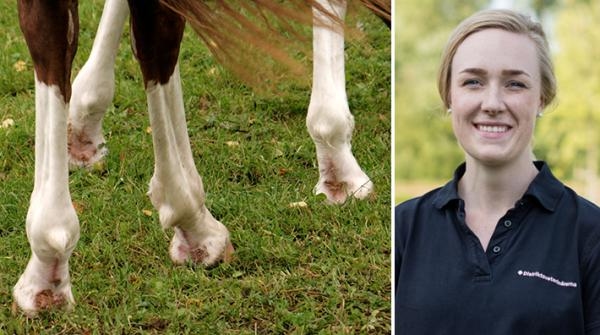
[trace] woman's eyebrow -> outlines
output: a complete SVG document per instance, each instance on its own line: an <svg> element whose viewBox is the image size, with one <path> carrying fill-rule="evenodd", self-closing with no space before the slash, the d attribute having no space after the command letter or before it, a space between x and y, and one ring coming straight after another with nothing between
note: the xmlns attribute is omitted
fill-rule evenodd
<svg viewBox="0 0 600 335"><path fill-rule="evenodd" d="M524 75L528 77L531 77L531 75L527 72L523 70L513 69L502 70L502 75L507 76L515 76Z"/></svg>
<svg viewBox="0 0 600 335"><path fill-rule="evenodd" d="M458 73L465 73L479 75L483 75L487 74L487 71L481 68L467 68L462 70Z"/></svg>
<svg viewBox="0 0 600 335"><path fill-rule="evenodd" d="M516 76L523 75L528 77L532 76L526 71L518 69L504 69L506 70L502 70L501 74L504 76ZM478 75L487 75L488 71L484 69L480 68L466 68L462 70L458 73L464 73Z"/></svg>

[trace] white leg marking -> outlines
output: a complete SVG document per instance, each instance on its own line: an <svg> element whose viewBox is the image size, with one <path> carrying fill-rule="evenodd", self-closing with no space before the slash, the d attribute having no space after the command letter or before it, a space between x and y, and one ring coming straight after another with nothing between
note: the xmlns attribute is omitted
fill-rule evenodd
<svg viewBox="0 0 600 335"><path fill-rule="evenodd" d="M126 19L129 14L129 8L126 0L106 0L100 23L89 59L78 74L73 83L69 114L69 141L70 163L72 167L81 167L90 166L99 161L106 155L107 151L102 131L102 119L114 96L114 75L115 61L121 36Z"/></svg>
<svg viewBox="0 0 600 335"><path fill-rule="evenodd" d="M28 315L34 315L38 310L60 305L70 307L74 304L68 269L68 261L79 237L79 223L71 201L68 184L67 123L67 113L68 107L56 86L50 87L36 80L36 95L35 175L34 186L26 222L27 235L32 251L32 256L25 270L13 290L13 295L18 306Z"/></svg>
<svg viewBox="0 0 600 335"><path fill-rule="evenodd" d="M158 211L160 221L164 229L174 227L175 233L170 249L170 255L173 261L178 264L191 261L209 266L221 260L227 261L233 251L226 227L214 218L205 206L205 195L201 178L196 169L192 154L187 131L178 66L176 66L174 73L167 84L162 85L150 83L147 89L148 104L152 129L155 157L155 171L151 181L149 195L153 204Z"/></svg>
<svg viewBox="0 0 600 335"><path fill-rule="evenodd" d="M337 23L314 10L315 19L321 22L313 27L313 83L309 108L306 122L308 130L316 146L317 158L320 176L315 189L316 194L324 193L330 202L337 203L343 203L349 195L361 199L366 197L373 191L373 185L369 178L361 169L351 151L351 138L354 125L354 119L349 109L345 87L344 60L344 43L343 28ZM338 14L340 19L344 19L346 8L345 2L332 2L321 0L320 4Z"/></svg>

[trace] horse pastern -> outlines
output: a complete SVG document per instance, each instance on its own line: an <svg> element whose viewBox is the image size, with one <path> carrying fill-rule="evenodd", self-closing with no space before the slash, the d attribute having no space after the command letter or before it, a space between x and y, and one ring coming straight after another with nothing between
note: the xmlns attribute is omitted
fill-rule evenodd
<svg viewBox="0 0 600 335"><path fill-rule="evenodd" d="M69 124L68 135L68 143L69 161L71 168L78 168L82 167L87 168L91 167L96 169L96 165L106 156L108 150L107 150L105 142L101 138L99 141L95 141L87 134L83 131L76 132L72 130L71 126Z"/></svg>
<svg viewBox="0 0 600 335"><path fill-rule="evenodd" d="M201 246L191 250L189 254L190 256L190 260L196 264L200 263L204 263L204 262L209 256L208 249L207 251L206 247Z"/></svg>
<svg viewBox="0 0 600 335"><path fill-rule="evenodd" d="M196 265L202 265L207 268L211 268L218 265L220 262L227 263L231 262L235 251L233 246L229 240L227 240L222 250L218 250L217 248L211 248L212 243L204 241L205 244L201 243L196 246L186 237L187 233L182 232L181 235L176 234L171 243L171 259L175 264L180 265L188 263Z"/></svg>
<svg viewBox="0 0 600 335"><path fill-rule="evenodd" d="M325 194L327 203L336 204L343 204L346 200L347 196L346 189L346 184L336 181L326 180L321 182L316 186L315 191L316 194Z"/></svg>
<svg viewBox="0 0 600 335"><path fill-rule="evenodd" d="M54 308L60 308L67 305L67 300L63 293L56 293L49 289L46 289L36 294L35 299L35 305L36 309L41 310L48 310Z"/></svg>

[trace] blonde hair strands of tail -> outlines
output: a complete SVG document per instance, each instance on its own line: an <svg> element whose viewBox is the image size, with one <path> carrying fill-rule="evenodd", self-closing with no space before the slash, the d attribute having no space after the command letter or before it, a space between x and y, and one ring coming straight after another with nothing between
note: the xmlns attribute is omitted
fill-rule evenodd
<svg viewBox="0 0 600 335"><path fill-rule="evenodd" d="M161 0L162 4L183 16L196 32L219 62L252 87L261 91L271 91L280 80L292 80L296 83L307 86L310 82L306 61L311 55L310 32L309 27L314 24L323 25L334 23L335 29L347 28L329 7L321 5L314 0L290 0L284 1L262 0L218 0L210 1L188 0ZM391 16L391 0L361 0L360 2L384 20L389 20ZM320 19L314 19L312 13L313 7L323 14ZM349 0L349 5L358 2ZM338 0L330 0L335 4Z"/></svg>

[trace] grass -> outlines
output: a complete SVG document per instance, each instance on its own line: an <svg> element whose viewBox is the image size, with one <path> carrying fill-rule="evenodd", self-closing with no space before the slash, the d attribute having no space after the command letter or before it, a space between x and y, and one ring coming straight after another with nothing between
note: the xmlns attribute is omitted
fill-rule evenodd
<svg viewBox="0 0 600 335"><path fill-rule="evenodd" d="M261 96L244 86L214 62L197 38L188 30L185 35L180 64L193 153L207 192L207 204L214 215L230 229L236 250L234 262L209 269L192 266L173 266L166 253L172 231L161 231L158 218L145 194L152 172L153 160L145 98L136 61L132 59L127 32L118 54L116 97L106 116L104 129L110 151L103 171L72 171L69 184L81 223L81 238L71 260L71 274L77 306L71 313L48 312L33 320L11 313L11 291L31 255L23 227L33 180L34 95L32 65L17 23L16 4L0 3L0 46L0 122L11 118L15 124L0 131L0 334L154 334L390 333L390 186L390 37L388 29L369 13L358 13L366 38L347 45L347 70L348 94L356 122L353 144L355 155L376 185L376 198L366 201L350 201L341 206L326 205L311 193L318 176L314 148L303 123L310 90L284 83L276 94ZM73 73L83 65L91 46L103 1L95 0L80 3L81 23L80 46ZM306 201L307 208L289 208L290 202Z"/></svg>

